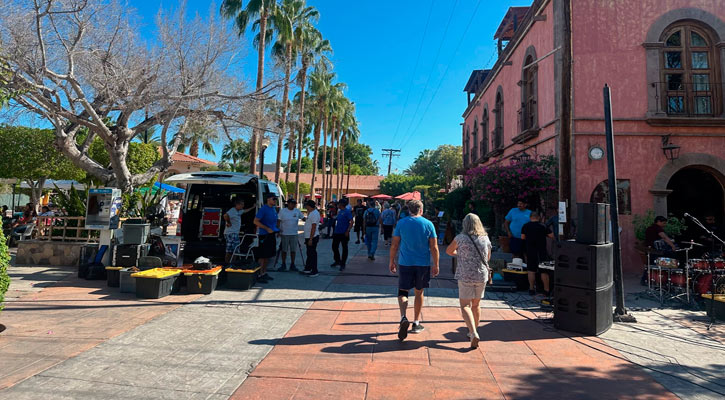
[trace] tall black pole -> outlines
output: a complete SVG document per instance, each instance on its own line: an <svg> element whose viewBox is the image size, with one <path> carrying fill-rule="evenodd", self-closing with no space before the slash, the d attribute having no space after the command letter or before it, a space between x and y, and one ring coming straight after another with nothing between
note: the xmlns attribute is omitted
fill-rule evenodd
<svg viewBox="0 0 725 400"><path fill-rule="evenodd" d="M618 201L615 156L613 127L611 109L611 95L610 88L605 84L603 92L605 123L605 129L607 152L608 174L609 197L612 237L613 237L614 255L613 272L616 301L615 316L621 316L627 314L624 302L624 292L622 274L621 248L619 231L618 208Z"/></svg>
<svg viewBox="0 0 725 400"><path fill-rule="evenodd" d="M264 170L263 172L264 166L264 154L266 150L266 147L262 145L261 148L260 157L260 161L259 180L264 179L264 174L263 176Z"/></svg>

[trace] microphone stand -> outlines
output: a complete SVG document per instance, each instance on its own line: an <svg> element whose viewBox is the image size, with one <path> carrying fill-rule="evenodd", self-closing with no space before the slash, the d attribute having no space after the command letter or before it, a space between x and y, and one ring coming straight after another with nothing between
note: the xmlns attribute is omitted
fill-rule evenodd
<svg viewBox="0 0 725 400"><path fill-rule="evenodd" d="M711 298L710 307L709 305L710 322L707 328L708 331L716 321L716 319L713 310L715 299L715 272L713 255L715 252L715 246L716 240L725 245L725 242L712 231L706 227L695 217L689 214L685 213L685 216L690 218L692 221L709 235L711 239L711 247L710 252L707 256L711 278L710 292Z"/></svg>

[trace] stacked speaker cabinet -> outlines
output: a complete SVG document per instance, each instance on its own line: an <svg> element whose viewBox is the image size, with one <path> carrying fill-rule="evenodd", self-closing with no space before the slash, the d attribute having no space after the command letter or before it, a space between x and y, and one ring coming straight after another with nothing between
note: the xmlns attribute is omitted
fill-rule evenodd
<svg viewBox="0 0 725 400"><path fill-rule="evenodd" d="M555 328L589 335L597 335L605 333L612 325L613 262L613 244L609 242L610 228L609 205L600 203L577 203L577 227L576 241L564 241L557 243L554 253L555 263L554 312L554 324Z"/></svg>

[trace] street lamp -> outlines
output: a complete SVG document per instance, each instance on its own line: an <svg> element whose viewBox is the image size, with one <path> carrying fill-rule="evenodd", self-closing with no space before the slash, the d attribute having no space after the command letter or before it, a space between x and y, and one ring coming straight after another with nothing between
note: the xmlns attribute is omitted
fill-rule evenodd
<svg viewBox="0 0 725 400"><path fill-rule="evenodd" d="M679 158L680 146L673 144L669 142L671 135L667 135L661 137L662 143L661 147L666 158L668 160L672 162Z"/></svg>
<svg viewBox="0 0 725 400"><path fill-rule="evenodd" d="M263 137L261 143L260 162L259 175L259 179L263 179L264 175L264 158L266 149L269 147L270 143L270 139L267 137Z"/></svg>

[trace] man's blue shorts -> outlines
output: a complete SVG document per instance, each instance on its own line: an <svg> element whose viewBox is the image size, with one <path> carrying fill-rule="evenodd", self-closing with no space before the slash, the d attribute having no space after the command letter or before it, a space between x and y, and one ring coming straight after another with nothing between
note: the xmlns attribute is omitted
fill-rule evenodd
<svg viewBox="0 0 725 400"><path fill-rule="evenodd" d="M413 288L417 290L421 290L429 287L430 278L431 274L430 270L431 270L430 266L405 266L401 265L398 267L399 281L399 290L409 290Z"/></svg>

